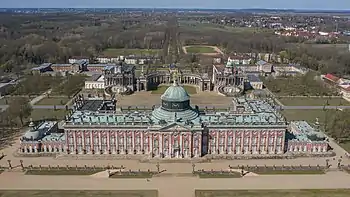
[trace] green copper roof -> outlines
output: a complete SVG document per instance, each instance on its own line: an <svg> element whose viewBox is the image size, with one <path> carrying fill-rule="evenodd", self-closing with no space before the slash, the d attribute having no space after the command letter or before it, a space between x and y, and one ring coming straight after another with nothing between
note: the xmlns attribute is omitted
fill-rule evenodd
<svg viewBox="0 0 350 197"><path fill-rule="evenodd" d="M191 98L190 97L186 90L175 81L173 85L169 87L161 97L162 100L174 102L182 102L187 101Z"/></svg>

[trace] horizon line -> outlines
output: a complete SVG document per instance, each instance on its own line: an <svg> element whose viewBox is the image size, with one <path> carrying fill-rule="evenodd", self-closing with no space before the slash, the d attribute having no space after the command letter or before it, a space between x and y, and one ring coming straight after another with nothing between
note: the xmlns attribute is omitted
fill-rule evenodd
<svg viewBox="0 0 350 197"><path fill-rule="evenodd" d="M182 7L85 7L81 6L83 7L0 7L0 9L173 9L194 10L255 10L253 9L260 10L291 10L312 11L349 11L350 13L350 9L337 9L317 8L261 8L257 7L247 8L208 8Z"/></svg>

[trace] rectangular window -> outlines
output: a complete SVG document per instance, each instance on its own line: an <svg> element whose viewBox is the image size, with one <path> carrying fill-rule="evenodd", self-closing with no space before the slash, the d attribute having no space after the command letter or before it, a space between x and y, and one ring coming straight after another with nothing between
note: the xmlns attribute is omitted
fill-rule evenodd
<svg viewBox="0 0 350 197"><path fill-rule="evenodd" d="M233 141L233 137L231 135L228 139L228 145L231 145L232 147Z"/></svg>
<svg viewBox="0 0 350 197"><path fill-rule="evenodd" d="M250 138L248 137L247 136L244 140L245 145L246 144L249 144Z"/></svg>
<svg viewBox="0 0 350 197"><path fill-rule="evenodd" d="M194 147L198 147L199 142L198 144L198 138L194 138Z"/></svg>
<svg viewBox="0 0 350 197"><path fill-rule="evenodd" d="M225 138L224 137L220 137L220 145L223 145L224 144L224 140Z"/></svg>
<svg viewBox="0 0 350 197"><path fill-rule="evenodd" d="M96 135L94 138L94 144L98 144L99 142L98 141L98 137Z"/></svg>
<svg viewBox="0 0 350 197"><path fill-rule="evenodd" d="M89 137L86 137L85 145L86 143L86 145L90 145L90 136L88 136Z"/></svg>
<svg viewBox="0 0 350 197"><path fill-rule="evenodd" d="M110 136L110 144L114 145L115 143L115 136Z"/></svg>
<svg viewBox="0 0 350 197"><path fill-rule="evenodd" d="M241 140L240 136L239 138L238 136L236 139L236 144L240 144Z"/></svg>
<svg viewBox="0 0 350 197"><path fill-rule="evenodd" d="M253 144L257 144L258 140L258 137L254 137L253 140Z"/></svg>
<svg viewBox="0 0 350 197"><path fill-rule="evenodd" d="M139 136L137 136L136 140L136 144L140 144L141 142L141 137Z"/></svg>

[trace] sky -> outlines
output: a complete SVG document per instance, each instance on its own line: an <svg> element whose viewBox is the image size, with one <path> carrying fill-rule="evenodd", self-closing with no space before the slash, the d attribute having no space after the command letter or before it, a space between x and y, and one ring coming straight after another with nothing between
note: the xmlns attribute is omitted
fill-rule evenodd
<svg viewBox="0 0 350 197"><path fill-rule="evenodd" d="M229 9L260 8L292 9L311 9L334 10L350 10L350 0L0 0L0 7L5 8L68 8L66 7L73 8L205 8L220 9L225 8Z"/></svg>

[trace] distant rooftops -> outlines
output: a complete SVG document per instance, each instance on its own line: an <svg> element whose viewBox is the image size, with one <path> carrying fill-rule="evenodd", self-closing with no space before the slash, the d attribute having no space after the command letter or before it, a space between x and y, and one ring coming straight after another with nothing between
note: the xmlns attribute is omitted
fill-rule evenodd
<svg viewBox="0 0 350 197"><path fill-rule="evenodd" d="M201 129L201 125L204 124L208 127L271 127L286 127L286 123L284 117L275 110L267 101L240 98L236 101L238 109L236 110L207 112L204 114L197 116L180 111L173 114L163 114L163 117L155 116L152 111L142 110L142 112L134 110L121 113L116 113L115 110L98 110L108 101L91 101L87 100L83 107L75 111L69 116L67 116L65 127L91 127L91 125L98 127L138 127L147 128L161 125L178 124L188 125L191 129L191 125ZM188 119L188 115L192 115L190 119ZM158 107L154 109L157 111Z"/></svg>
<svg viewBox="0 0 350 197"><path fill-rule="evenodd" d="M260 78L259 77L255 75L250 75L252 74L249 75L248 73L247 77L250 82L262 82Z"/></svg>
<svg viewBox="0 0 350 197"><path fill-rule="evenodd" d="M44 63L39 66L33 68L30 70L40 70L48 68L53 64L51 63Z"/></svg>

